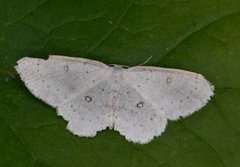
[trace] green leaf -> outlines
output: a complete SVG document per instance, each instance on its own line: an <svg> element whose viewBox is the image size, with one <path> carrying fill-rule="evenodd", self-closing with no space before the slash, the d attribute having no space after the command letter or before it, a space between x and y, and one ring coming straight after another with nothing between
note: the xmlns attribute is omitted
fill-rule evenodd
<svg viewBox="0 0 240 167"><path fill-rule="evenodd" d="M180 167L184 166L205 167L236 167L240 165L240 72L240 1L236 0L197 0L193 1L185 0L119 0L83 0L79 1L75 0L0 0L0 166L40 166L141 166ZM65 129L67 123L62 118L57 116L55 110L34 97L26 88L14 69L17 60L26 56L46 58L51 54L56 54L83 57L101 61L110 64L123 64L131 66L137 65L143 62L152 55L152 59L146 64L148 65L177 68L201 73L216 86L214 97L206 107L189 117L175 122L170 121L164 134L146 145L140 145L127 142L118 132L108 130L101 132L94 138L78 138Z"/></svg>

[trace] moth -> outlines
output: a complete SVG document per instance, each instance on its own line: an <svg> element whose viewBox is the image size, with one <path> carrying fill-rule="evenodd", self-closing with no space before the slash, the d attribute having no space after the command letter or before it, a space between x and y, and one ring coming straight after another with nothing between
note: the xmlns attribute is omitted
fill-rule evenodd
<svg viewBox="0 0 240 167"><path fill-rule="evenodd" d="M182 117L186 117L205 106L213 94L214 86L209 82L200 74L183 70L146 66L138 66L126 68L120 65L109 66L101 62L96 61L83 58L79 58L62 56L50 56L47 60L35 58L24 57L17 62L16 69L26 86L32 94L57 110L57 114L62 117L68 122L67 129L77 136L91 137L95 136L97 132L107 128L116 130L129 141L144 144L149 142L156 136L160 136L164 131L168 120L177 120Z"/></svg>

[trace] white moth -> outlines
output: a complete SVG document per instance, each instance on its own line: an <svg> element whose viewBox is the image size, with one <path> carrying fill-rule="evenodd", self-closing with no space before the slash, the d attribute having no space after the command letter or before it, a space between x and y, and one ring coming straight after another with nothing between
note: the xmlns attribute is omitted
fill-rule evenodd
<svg viewBox="0 0 240 167"><path fill-rule="evenodd" d="M89 137L95 136L97 132L108 128L116 130L129 141L142 144L150 142L156 136L160 136L164 131L167 124L167 120L178 120L179 118L188 116L206 105L208 101L213 94L214 87L200 74L195 73L182 70L155 67L139 66L128 68L124 68L120 65L109 66L100 62L88 59L59 56L50 56L47 60L35 58L30 58L26 57L19 60L16 69L26 86L31 92L35 96L51 106L57 109L57 114L61 116L68 122L67 129L71 131L74 135Z"/></svg>

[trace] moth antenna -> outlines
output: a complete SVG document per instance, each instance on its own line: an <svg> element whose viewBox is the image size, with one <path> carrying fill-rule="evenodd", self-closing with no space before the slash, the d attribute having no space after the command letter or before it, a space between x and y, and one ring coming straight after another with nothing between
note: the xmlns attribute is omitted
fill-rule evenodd
<svg viewBox="0 0 240 167"><path fill-rule="evenodd" d="M3 70L0 69L0 73L4 73L12 77L13 78L15 78L15 75L11 72Z"/></svg>
<svg viewBox="0 0 240 167"><path fill-rule="evenodd" d="M152 55L147 58L149 59L147 59L142 63L137 65L137 66L141 66L146 64L146 63L150 61L150 60L153 56Z"/></svg>

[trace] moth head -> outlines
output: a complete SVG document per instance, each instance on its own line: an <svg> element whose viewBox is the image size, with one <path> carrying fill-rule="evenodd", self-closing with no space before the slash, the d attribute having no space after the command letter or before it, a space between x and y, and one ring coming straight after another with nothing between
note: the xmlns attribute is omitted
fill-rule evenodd
<svg viewBox="0 0 240 167"><path fill-rule="evenodd" d="M124 65L110 64L108 66L112 67L116 70L127 69L130 67L126 65Z"/></svg>

